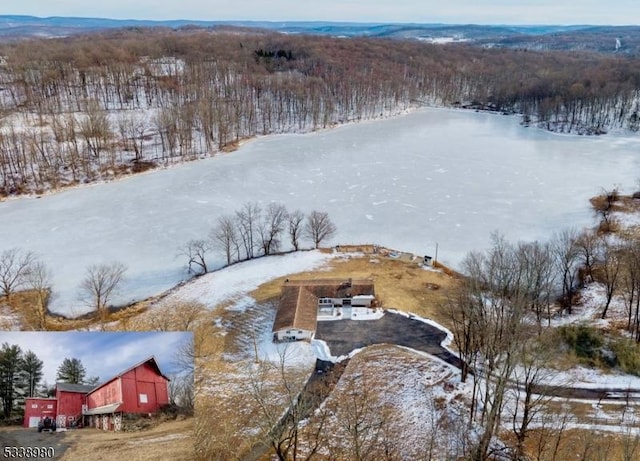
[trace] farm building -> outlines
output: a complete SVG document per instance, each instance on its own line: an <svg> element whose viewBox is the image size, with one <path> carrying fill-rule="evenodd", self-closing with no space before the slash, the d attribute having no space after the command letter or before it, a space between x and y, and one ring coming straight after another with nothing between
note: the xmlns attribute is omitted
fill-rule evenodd
<svg viewBox="0 0 640 461"><path fill-rule="evenodd" d="M87 394L86 403L85 420L89 426L101 428L105 430L121 430L122 415L126 413L154 413L162 406L169 403L168 385L169 379L162 374L155 359L152 357L135 365L106 381Z"/></svg>
<svg viewBox="0 0 640 461"><path fill-rule="evenodd" d="M154 413L169 402L168 384L169 380L161 371L154 356L127 369L97 386L89 386L66 383L56 383L56 397L48 399L34 398L27 398L25 402L25 410L24 427L37 427L37 423L47 415L56 419L57 427L68 427L79 421L86 425L107 430L121 430L122 414L145 414Z"/></svg>
<svg viewBox="0 0 640 461"><path fill-rule="evenodd" d="M57 427L60 428L73 426L76 422L82 420L82 411L86 396L95 386L91 386L61 382L55 384L56 386L57 413L56 422Z"/></svg>
<svg viewBox="0 0 640 461"><path fill-rule="evenodd" d="M57 398L27 398L25 401L24 427L38 427L38 423L47 416L51 418L55 418L57 409Z"/></svg>
<svg viewBox="0 0 640 461"><path fill-rule="evenodd" d="M282 288L282 293L272 331L274 341L312 340L315 334L318 313L327 314L333 313L336 308L345 306L362 307L372 307L375 302L374 282L370 279L360 280L325 279L304 280L286 281Z"/></svg>

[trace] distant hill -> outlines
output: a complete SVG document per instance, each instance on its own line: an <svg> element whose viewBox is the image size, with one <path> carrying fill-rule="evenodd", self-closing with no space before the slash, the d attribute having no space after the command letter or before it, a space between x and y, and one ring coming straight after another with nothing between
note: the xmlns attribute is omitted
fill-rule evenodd
<svg viewBox="0 0 640 461"><path fill-rule="evenodd" d="M109 29L140 27L162 27L174 29L189 27L209 28L227 26L258 28L289 34L313 34L346 37L364 36L419 40L434 43L452 43L461 42L490 48L499 47L535 50L577 50L630 55L640 55L640 26L597 26L583 25L563 26L545 25L523 26L497 25L406 24L362 23L338 22L306 22L286 21L280 22L258 21L217 21L175 20L160 21L144 20L123 20L96 18L13 16L0 16L0 40L7 41L41 37L53 38Z"/></svg>

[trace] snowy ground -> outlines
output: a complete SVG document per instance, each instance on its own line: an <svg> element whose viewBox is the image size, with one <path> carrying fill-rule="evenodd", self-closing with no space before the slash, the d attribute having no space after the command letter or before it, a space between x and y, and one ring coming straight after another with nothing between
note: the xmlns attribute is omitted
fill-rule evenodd
<svg viewBox="0 0 640 461"><path fill-rule="evenodd" d="M332 393L322 405L322 411L328 411L330 416L324 424L327 431L332 434L329 451L338 454L340 449L349 448L353 442L344 427L355 410L350 407L358 397L358 417L362 419L361 427L383 420L385 425L385 435L391 437L394 459L450 459L442 455L446 452L453 460L469 431L459 431L459 427L465 427L469 392L468 385L460 383L457 370L440 361L414 351L390 346L376 346L366 349L352 359ZM432 442L435 458L428 458L426 451ZM373 442L363 435L363 448ZM312 428L314 423L313 417L307 424Z"/></svg>
<svg viewBox="0 0 640 461"><path fill-rule="evenodd" d="M600 318L606 302L606 289L603 283L595 282L587 285L580 291L580 303L572 308L572 314L565 313L561 316L554 317L551 322L551 326L558 326L575 323L587 322L591 325L599 327L604 327L609 326L611 322L617 322L626 320L627 314L625 303L623 299L617 295L612 298L605 320Z"/></svg>
<svg viewBox="0 0 640 461"><path fill-rule="evenodd" d="M490 233L498 228L510 239L546 239L553 231L570 226L593 225L588 199L604 187L634 185L640 165L638 136L611 135L596 137L561 135L521 127L516 117L442 109L425 109L408 115L303 135L279 135L254 140L232 153L110 183L75 189L37 198L24 198L0 203L0 222L12 224L0 227L0 251L17 246L36 252L52 271L55 294L51 307L55 312L80 314L88 309L77 301L78 286L89 264L118 261L128 265L127 278L115 303L123 303L160 293L187 277L184 258L178 257L178 247L192 238L205 238L220 215L235 212L245 201L283 202L289 210L327 210L339 231L334 242L351 243L371 242L420 254L433 254L438 242L440 260L455 267L468 251L486 248ZM209 262L214 267L223 263L219 255Z"/></svg>
<svg viewBox="0 0 640 461"><path fill-rule="evenodd" d="M178 288L161 301L167 303L191 300L196 300L212 309L220 303L233 303L228 309L243 310L255 301L246 295L266 282L282 276L317 269L336 257L347 257L348 253L323 253L317 250L311 250L259 258L233 265L197 278Z"/></svg>

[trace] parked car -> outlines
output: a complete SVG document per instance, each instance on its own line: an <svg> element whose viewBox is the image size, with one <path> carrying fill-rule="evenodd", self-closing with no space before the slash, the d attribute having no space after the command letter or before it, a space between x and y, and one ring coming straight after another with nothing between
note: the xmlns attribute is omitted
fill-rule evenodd
<svg viewBox="0 0 640 461"><path fill-rule="evenodd" d="M45 418L41 420L38 424L38 432L47 431L55 432L56 430L56 424L55 420L47 416Z"/></svg>

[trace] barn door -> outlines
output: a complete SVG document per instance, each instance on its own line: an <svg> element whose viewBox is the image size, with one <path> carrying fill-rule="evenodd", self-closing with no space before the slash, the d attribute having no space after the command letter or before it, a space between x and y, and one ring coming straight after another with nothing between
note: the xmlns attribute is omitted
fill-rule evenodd
<svg viewBox="0 0 640 461"><path fill-rule="evenodd" d="M38 427L39 421L40 423L41 418L37 416L33 416L29 417L29 428Z"/></svg>

